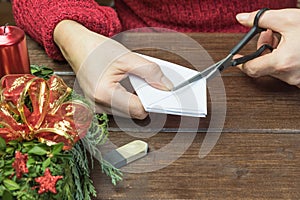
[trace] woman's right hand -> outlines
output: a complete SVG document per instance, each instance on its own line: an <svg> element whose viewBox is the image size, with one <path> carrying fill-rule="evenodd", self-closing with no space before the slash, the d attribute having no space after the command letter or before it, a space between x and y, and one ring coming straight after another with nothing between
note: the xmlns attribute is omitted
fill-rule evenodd
<svg viewBox="0 0 300 200"><path fill-rule="evenodd" d="M257 47L259 47L264 44L270 44L274 49L272 52L251 60L244 64L239 66L240 69L251 77L258 77L268 75L275 77L292 85L300 87L300 37L299 39L300 31L300 9L283 9L281 10L268 10L262 15L259 21L259 26L268 29L268 31L262 32L258 40ZM253 12L249 13L241 13L237 15L237 18L240 23L246 26L252 26L253 24L254 18L257 12ZM275 33L280 33L281 39L277 38Z"/></svg>

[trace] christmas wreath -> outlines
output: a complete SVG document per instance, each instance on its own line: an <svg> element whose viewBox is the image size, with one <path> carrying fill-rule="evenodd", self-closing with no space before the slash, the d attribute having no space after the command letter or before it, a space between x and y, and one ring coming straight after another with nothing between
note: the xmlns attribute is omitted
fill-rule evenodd
<svg viewBox="0 0 300 200"><path fill-rule="evenodd" d="M7 200L15 199L22 200L52 199L63 200L88 200L97 195L89 175L90 171L90 167L93 167L94 162L93 156L101 154L96 146L103 144L107 138L108 134L107 128L108 124L108 120L106 114L93 114L84 98L73 91L64 82L60 77L53 75L53 71L49 68L31 65L31 74L15 75L6 75L1 80L0 87L0 198ZM115 184L122 179L122 175L119 170L115 168L103 159L100 159L99 162L104 173L111 177L112 183Z"/></svg>

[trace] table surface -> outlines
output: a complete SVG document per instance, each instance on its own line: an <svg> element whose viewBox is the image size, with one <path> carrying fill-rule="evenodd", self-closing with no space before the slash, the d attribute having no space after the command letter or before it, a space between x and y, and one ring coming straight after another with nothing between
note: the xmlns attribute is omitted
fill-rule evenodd
<svg viewBox="0 0 300 200"><path fill-rule="evenodd" d="M222 73L222 78L225 94L217 89L213 82L208 84L208 116L202 119L167 115L151 114L149 118L140 121L110 117L110 141L118 147L138 138L149 143L149 156L122 169L124 173L123 181L114 186L110 183L110 179L103 174L98 165L93 169L91 175L98 194L97 199L264 199L300 199L300 129L299 116L300 102L300 92L298 88L286 84L270 77L266 77L255 79L248 77L235 68L231 68ZM201 60L201 53L206 53L194 47L182 44L171 37L172 33L128 33L119 38L121 42L138 52L168 60L189 67L194 67L198 69L209 64L209 60ZM244 34L216 34L193 33L184 36L202 45L214 61L222 59L241 38ZM71 69L67 63L54 61L47 57L42 47L35 42L31 38L27 37L29 53L31 64L45 65L52 68L63 77L67 84L72 87L75 79ZM14 23L11 13L11 6L7 3L0 3L0 24ZM141 49L139 45L146 41L150 42L154 47L156 43L168 48L178 42L183 48L167 50L152 48ZM256 41L251 41L242 53L248 53L255 50ZM192 55L194 66L178 55ZM204 152L208 153L199 158L199 152ZM225 119L224 125L221 119Z"/></svg>

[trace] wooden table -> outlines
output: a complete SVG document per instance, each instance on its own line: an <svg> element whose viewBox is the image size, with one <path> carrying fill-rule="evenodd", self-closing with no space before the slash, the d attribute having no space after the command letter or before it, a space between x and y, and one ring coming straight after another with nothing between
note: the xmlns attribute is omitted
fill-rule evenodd
<svg viewBox="0 0 300 200"><path fill-rule="evenodd" d="M245 75L235 68L231 68L222 73L226 97L225 101L227 110L224 116L225 122L221 133L209 126L213 123L211 93L208 99L208 116L195 124L192 118L151 114L151 120L134 121L135 127L130 120L111 117L110 124L110 141L119 146L123 145L135 139L141 139L149 143L150 153L158 152L169 144L176 140L177 147L169 155L182 154L179 158L168 164L166 158L157 157L154 161L166 167L154 171L149 170L152 164L143 162L137 172L150 171L141 173L129 173L130 168L127 166L123 181L116 186L111 185L109 178L102 174L100 167L96 166L92 171L91 175L98 193L97 199L250 199L300 199L300 191L300 90L275 79L268 77L253 79ZM229 51L241 38L244 34L212 34L197 33L188 35L203 46L215 61L224 57ZM72 71L67 63L54 61L48 58L42 47L28 37L28 47L31 64L45 65L52 68L63 77L68 84L72 87L75 77L67 74ZM124 34L120 41L133 47L147 40L156 39L165 46L171 45L175 41L168 40L168 34L161 34L158 38L156 34L144 33ZM187 66L192 67L189 63L177 55L167 51L151 49L139 49L138 52L154 56ZM204 143L208 134L217 138L216 143L208 154L202 158L199 157L200 146ZM8 3L0 3L0 25L5 23L3 11L11 8ZM173 50L177 52L187 52L196 56L197 49L187 47ZM248 53L255 50L255 41L251 41L243 53ZM223 107L217 101L214 108L222 114ZM162 127L154 123L155 119L165 119ZM196 68L209 62L205 60L196 64ZM183 127L179 133L178 127ZM219 99L220 103L225 99ZM152 135L151 131L157 133Z"/></svg>

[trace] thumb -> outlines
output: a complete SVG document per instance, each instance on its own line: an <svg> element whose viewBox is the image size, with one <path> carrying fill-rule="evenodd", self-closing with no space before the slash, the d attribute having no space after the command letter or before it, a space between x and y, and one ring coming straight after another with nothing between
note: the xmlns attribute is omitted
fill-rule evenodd
<svg viewBox="0 0 300 200"><path fill-rule="evenodd" d="M266 10L260 18L258 23L260 27L273 30L274 31L281 33L285 31L288 27L287 18L293 17L294 13L294 9L283 9L279 10ZM252 27L256 15L258 11L254 11L256 12L244 13L240 13L236 15L236 18L241 25Z"/></svg>
<svg viewBox="0 0 300 200"><path fill-rule="evenodd" d="M118 61L122 63L123 63L124 69L126 74L127 73L133 74L142 78L148 83L152 86L158 89L163 90L169 90L173 88L173 84L172 83L163 73L160 68L157 64L146 59L134 53L130 53L126 55L121 57Z"/></svg>

